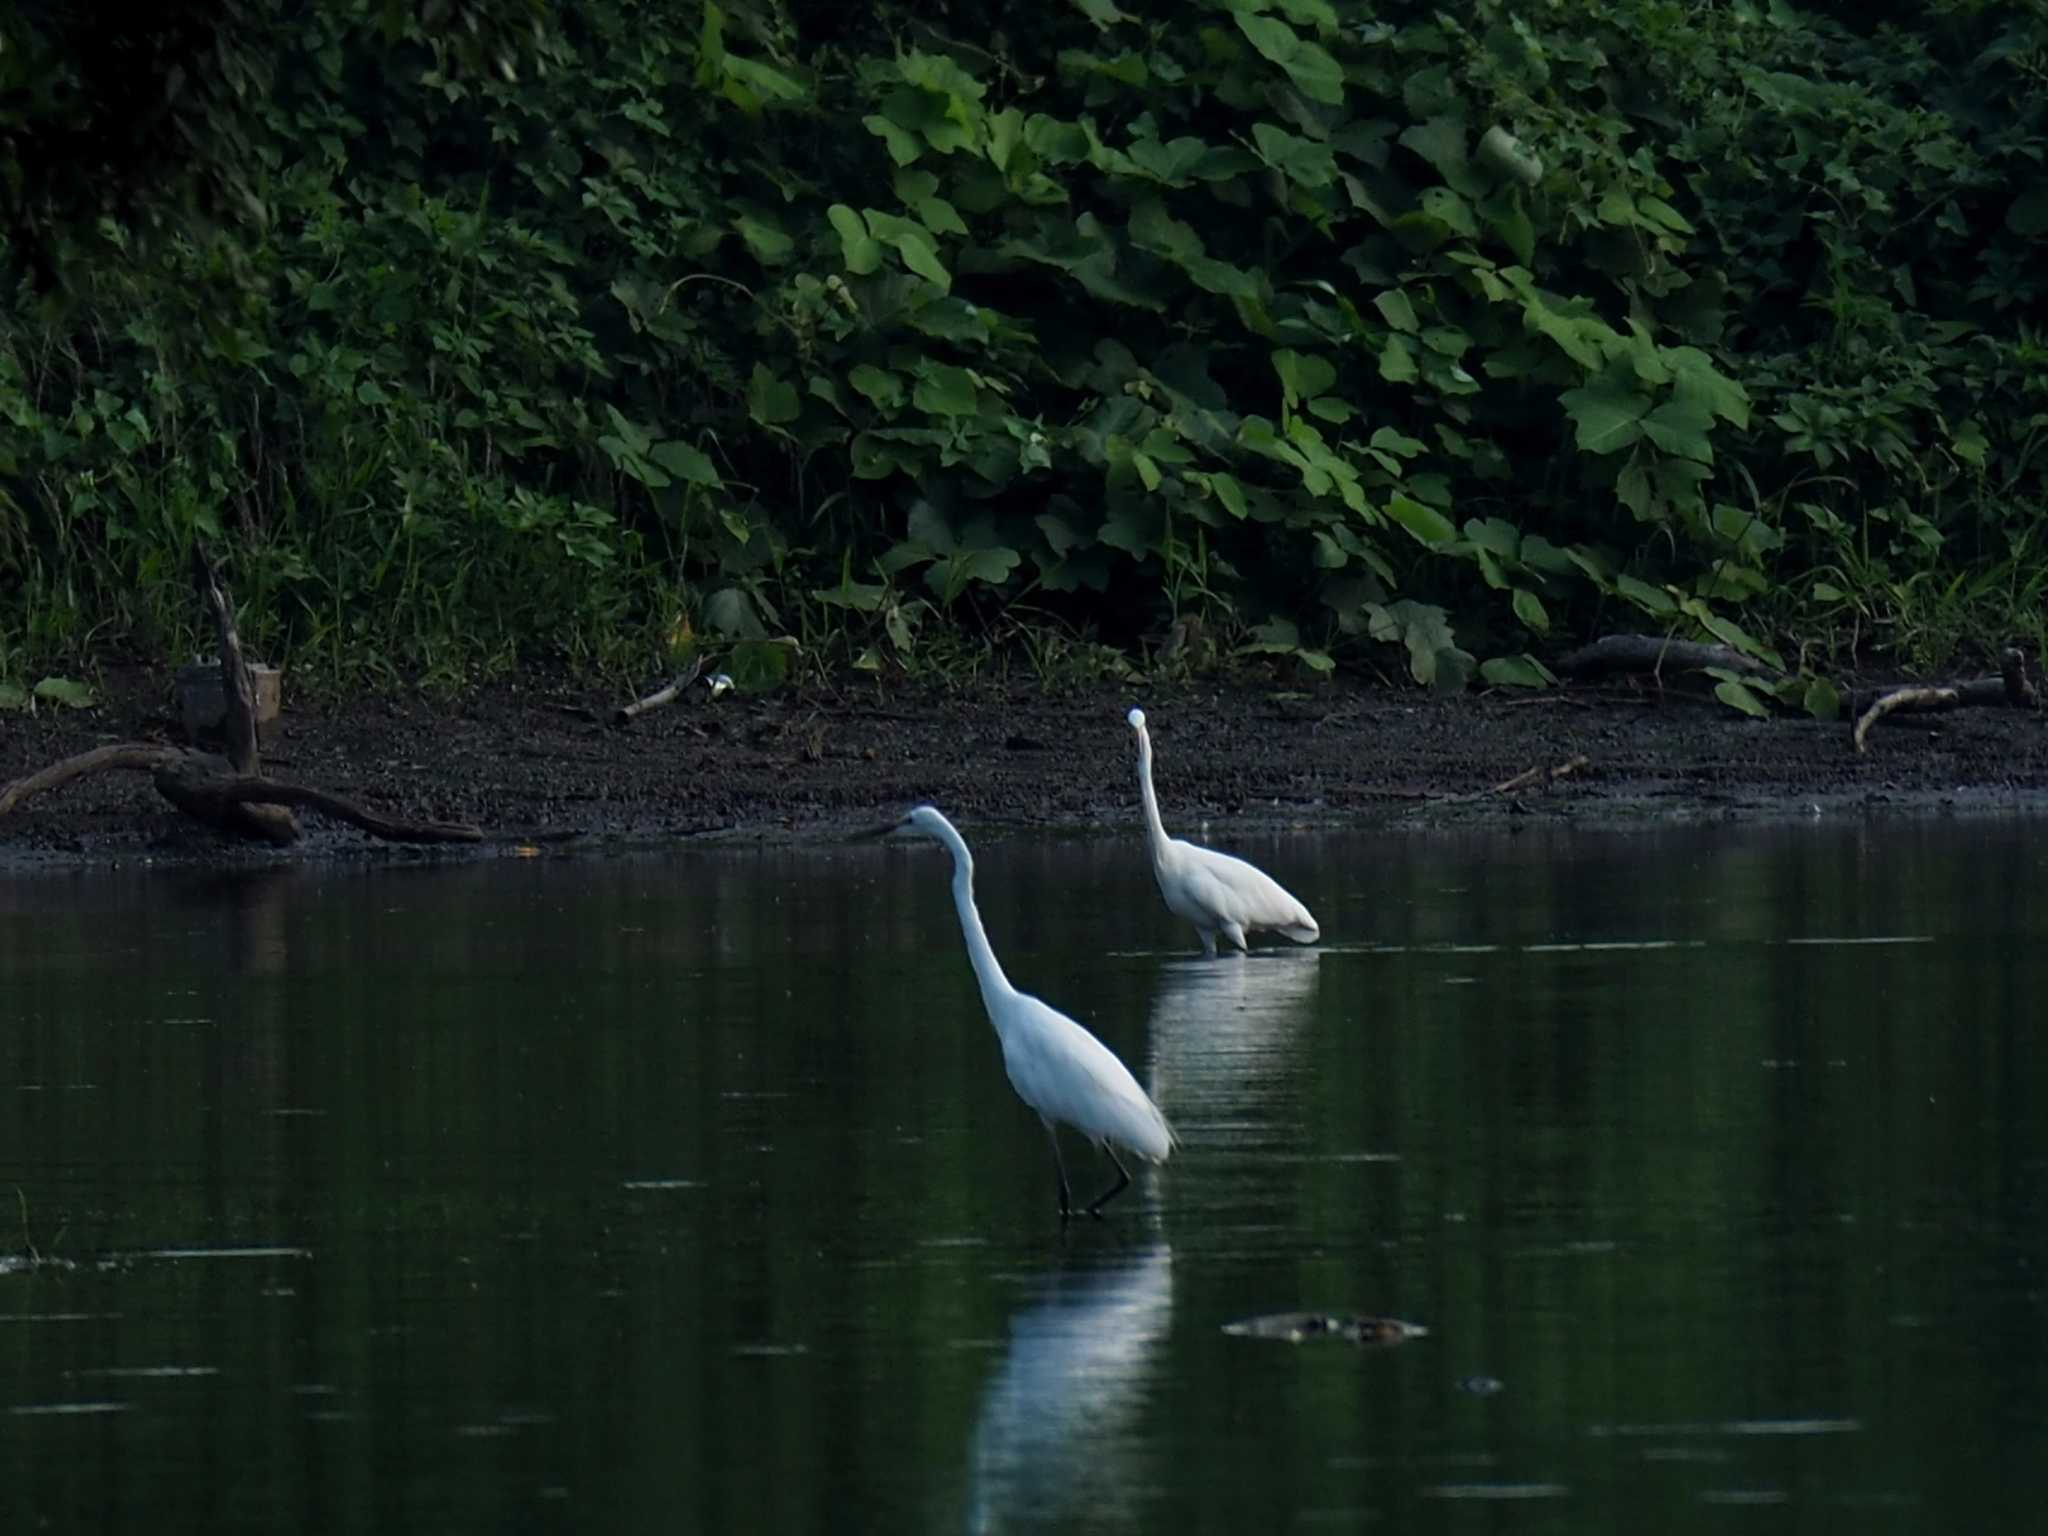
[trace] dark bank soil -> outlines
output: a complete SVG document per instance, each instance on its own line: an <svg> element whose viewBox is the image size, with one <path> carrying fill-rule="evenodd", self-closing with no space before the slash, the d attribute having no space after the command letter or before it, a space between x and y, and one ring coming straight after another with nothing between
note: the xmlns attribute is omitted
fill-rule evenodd
<svg viewBox="0 0 2048 1536"><path fill-rule="evenodd" d="M446 701L409 697L332 700L287 696L284 720L264 752L266 771L406 817L471 822L487 831L487 855L539 841L571 847L695 838L792 841L836 838L928 799L968 824L1074 828L1128 825L1138 816L1127 708L1141 702L1149 714L1167 823L1447 825L1528 817L1589 821L1958 810L2048 810L2048 724L2040 713L1999 707L1897 717L1873 731L1870 755L1854 754L1847 724L1742 718L1704 698L1626 682L1551 694L1454 697L1343 682L1305 695L1252 686L1111 686L1052 695L1024 685L953 692L865 680L749 698L694 689L684 701L618 730L601 723L622 699L564 681L526 679ZM231 844L163 803L144 774L120 773L74 782L0 818L0 868L157 859L188 861L339 855L390 847L305 812L306 841L285 853ZM0 716L0 784L106 741L180 740L166 675L135 669L102 676L98 708ZM1557 782L1497 791L1496 785L1583 757L1585 764Z"/></svg>

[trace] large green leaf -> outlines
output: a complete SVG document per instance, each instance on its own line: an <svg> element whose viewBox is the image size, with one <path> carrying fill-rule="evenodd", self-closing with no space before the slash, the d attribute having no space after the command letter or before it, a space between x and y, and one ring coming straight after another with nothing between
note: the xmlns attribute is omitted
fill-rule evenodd
<svg viewBox="0 0 2048 1536"><path fill-rule="evenodd" d="M1579 447L1593 453L1606 454L1617 452L1639 440L1643 434L1641 420L1651 407L1649 398L1635 391L1601 383L1567 391L1559 398L1576 425L1576 441Z"/></svg>
<svg viewBox="0 0 2048 1536"><path fill-rule="evenodd" d="M925 578L927 585L949 603L970 583L1002 585L1021 560L1016 550L1000 546L959 550L940 557L927 568Z"/></svg>
<svg viewBox="0 0 2048 1536"><path fill-rule="evenodd" d="M1555 685L1556 678L1543 664L1527 654L1489 658L1480 665L1480 675L1484 681L1494 685L1539 690Z"/></svg>
<svg viewBox="0 0 2048 1536"><path fill-rule="evenodd" d="M1711 463L1714 456L1708 434L1712 426L1712 413L1696 399L1673 398L1658 405L1641 420L1642 432L1663 451L1704 463Z"/></svg>
<svg viewBox="0 0 2048 1536"><path fill-rule="evenodd" d="M1335 383L1337 376L1336 368L1321 356L1284 349L1274 352L1272 360L1289 404L1323 394Z"/></svg>
<svg viewBox="0 0 2048 1536"><path fill-rule="evenodd" d="M96 701L93 691L88 685L70 678L58 676L46 676L37 682L33 690L34 696L38 699L60 704L73 709L92 708Z"/></svg>
<svg viewBox="0 0 2048 1536"><path fill-rule="evenodd" d="M938 363L924 363L918 369L912 399L917 408L931 414L947 416L971 416L978 410L978 395L973 377L966 369Z"/></svg>
<svg viewBox="0 0 2048 1536"><path fill-rule="evenodd" d="M751 693L770 691L786 682L796 651L796 641L783 637L772 639L747 639L734 644L725 666L740 692Z"/></svg>
<svg viewBox="0 0 2048 1536"><path fill-rule="evenodd" d="M1236 14L1237 25L1259 52L1285 70L1297 88L1311 100L1335 106L1344 103L1344 77L1341 65L1318 44L1300 38L1284 20L1240 10Z"/></svg>
<svg viewBox="0 0 2048 1536"><path fill-rule="evenodd" d="M698 449L682 441L671 440L652 444L647 456L678 480L714 489L722 488L724 482L709 458Z"/></svg>
<svg viewBox="0 0 2048 1536"><path fill-rule="evenodd" d="M1387 515L1422 543L1431 546L1447 544L1456 537L1456 528L1443 514L1405 495L1397 493L1389 498L1386 509Z"/></svg>
<svg viewBox="0 0 2048 1536"><path fill-rule="evenodd" d="M1336 172L1331 152L1327 146L1289 132L1263 120L1253 124L1252 139L1259 155L1267 164L1304 187L1313 189L1326 186L1334 179Z"/></svg>
<svg viewBox="0 0 2048 1536"><path fill-rule="evenodd" d="M747 398L749 413L753 420L764 426L778 426L794 420L801 414L801 402L795 386L762 363L756 362L750 378Z"/></svg>

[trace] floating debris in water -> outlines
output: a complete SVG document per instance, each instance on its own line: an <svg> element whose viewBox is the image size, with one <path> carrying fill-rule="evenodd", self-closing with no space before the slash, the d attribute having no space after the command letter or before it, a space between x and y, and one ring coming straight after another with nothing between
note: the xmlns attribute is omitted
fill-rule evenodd
<svg viewBox="0 0 2048 1536"><path fill-rule="evenodd" d="M1553 1483L1487 1483L1483 1484L1448 1484L1422 1489L1422 1496L1450 1500L1539 1500L1567 1498L1571 1490L1565 1485Z"/></svg>
<svg viewBox="0 0 2048 1536"><path fill-rule="evenodd" d="M1455 1383L1457 1390L1475 1396L1494 1396L1504 1390L1505 1384L1498 1378L1482 1375L1474 1375L1461 1378Z"/></svg>
<svg viewBox="0 0 2048 1536"><path fill-rule="evenodd" d="M77 1267L75 1261L59 1257L30 1253L0 1255L0 1276L19 1272L24 1273L40 1269L56 1269L71 1270Z"/></svg>
<svg viewBox="0 0 2048 1536"><path fill-rule="evenodd" d="M205 1366L161 1365L163 1366L106 1367L64 1372L67 1376L75 1378L134 1378L138 1379L215 1377L221 1373L218 1367Z"/></svg>
<svg viewBox="0 0 2048 1536"><path fill-rule="evenodd" d="M1647 1437L1670 1438L1714 1436L1803 1436L1861 1433L1865 1427L1859 1419L1809 1417L1737 1420L1716 1422L1687 1421L1664 1423L1592 1425L1586 1432L1593 1437Z"/></svg>
<svg viewBox="0 0 2048 1536"><path fill-rule="evenodd" d="M1853 1418L1832 1418L1814 1417L1740 1420L1729 1421L1720 1426L1721 1432L1729 1435L1798 1436L1859 1433L1863 1428L1861 1421Z"/></svg>
<svg viewBox="0 0 2048 1536"><path fill-rule="evenodd" d="M1424 1326L1392 1318L1305 1311L1266 1315L1226 1324L1222 1331L1235 1336L1274 1339L1292 1343L1318 1338L1338 1339L1365 1345L1394 1345L1428 1334Z"/></svg>

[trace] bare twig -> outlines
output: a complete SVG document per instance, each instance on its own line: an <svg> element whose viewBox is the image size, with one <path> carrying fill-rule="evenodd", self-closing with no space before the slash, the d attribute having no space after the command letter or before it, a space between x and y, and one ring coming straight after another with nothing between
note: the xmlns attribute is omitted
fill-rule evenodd
<svg viewBox="0 0 2048 1536"><path fill-rule="evenodd" d="M1589 766L1589 757L1579 753L1561 764L1550 767L1536 766L1491 787L1490 793L1499 794L1510 793L1539 784L1546 786L1571 775Z"/></svg>
<svg viewBox="0 0 2048 1536"><path fill-rule="evenodd" d="M641 715L673 703L702 671L704 662L701 653L681 672L662 688L616 710L612 718L612 725L624 726Z"/></svg>
<svg viewBox="0 0 2048 1536"><path fill-rule="evenodd" d="M2024 653L2015 646L2001 651L2001 675L1964 680L1946 685L1910 685L1851 695L1850 712L1855 722L1852 740L1858 754L1868 752L1867 737L1871 728L1890 714L1906 710L1922 712L1981 705L2039 709L2040 693L2028 674Z"/></svg>

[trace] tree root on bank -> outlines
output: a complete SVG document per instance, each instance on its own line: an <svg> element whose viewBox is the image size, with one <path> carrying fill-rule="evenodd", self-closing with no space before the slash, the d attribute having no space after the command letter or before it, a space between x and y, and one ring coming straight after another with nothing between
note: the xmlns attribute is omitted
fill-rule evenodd
<svg viewBox="0 0 2048 1536"><path fill-rule="evenodd" d="M2001 675L1938 685L1917 684L1848 692L1843 697L1844 710L1853 723L1852 740L1855 752L1867 755L1870 728L1898 711L1936 711L1972 706L2007 706L2039 710L2040 694L2028 674L2025 655L2011 646L2000 653ZM1565 677L1590 678L1620 672L1646 673L1659 676L1665 671L1722 669L1773 682L1783 681L1786 675L1727 646L1642 635L1607 635L1564 656L1554 666Z"/></svg>
<svg viewBox="0 0 2048 1536"><path fill-rule="evenodd" d="M468 825L410 821L384 816L331 793L268 778L261 771L254 724L254 691L224 591L202 549L194 545L192 574L202 600L213 613L220 643L225 713L222 729L227 756L149 743L123 743L99 747L66 759L0 787L0 817L36 796L93 773L121 770L149 772L159 793L186 814L233 835L284 845L297 841L301 830L289 807L296 805L345 821L378 838L413 843L479 842L482 830Z"/></svg>

